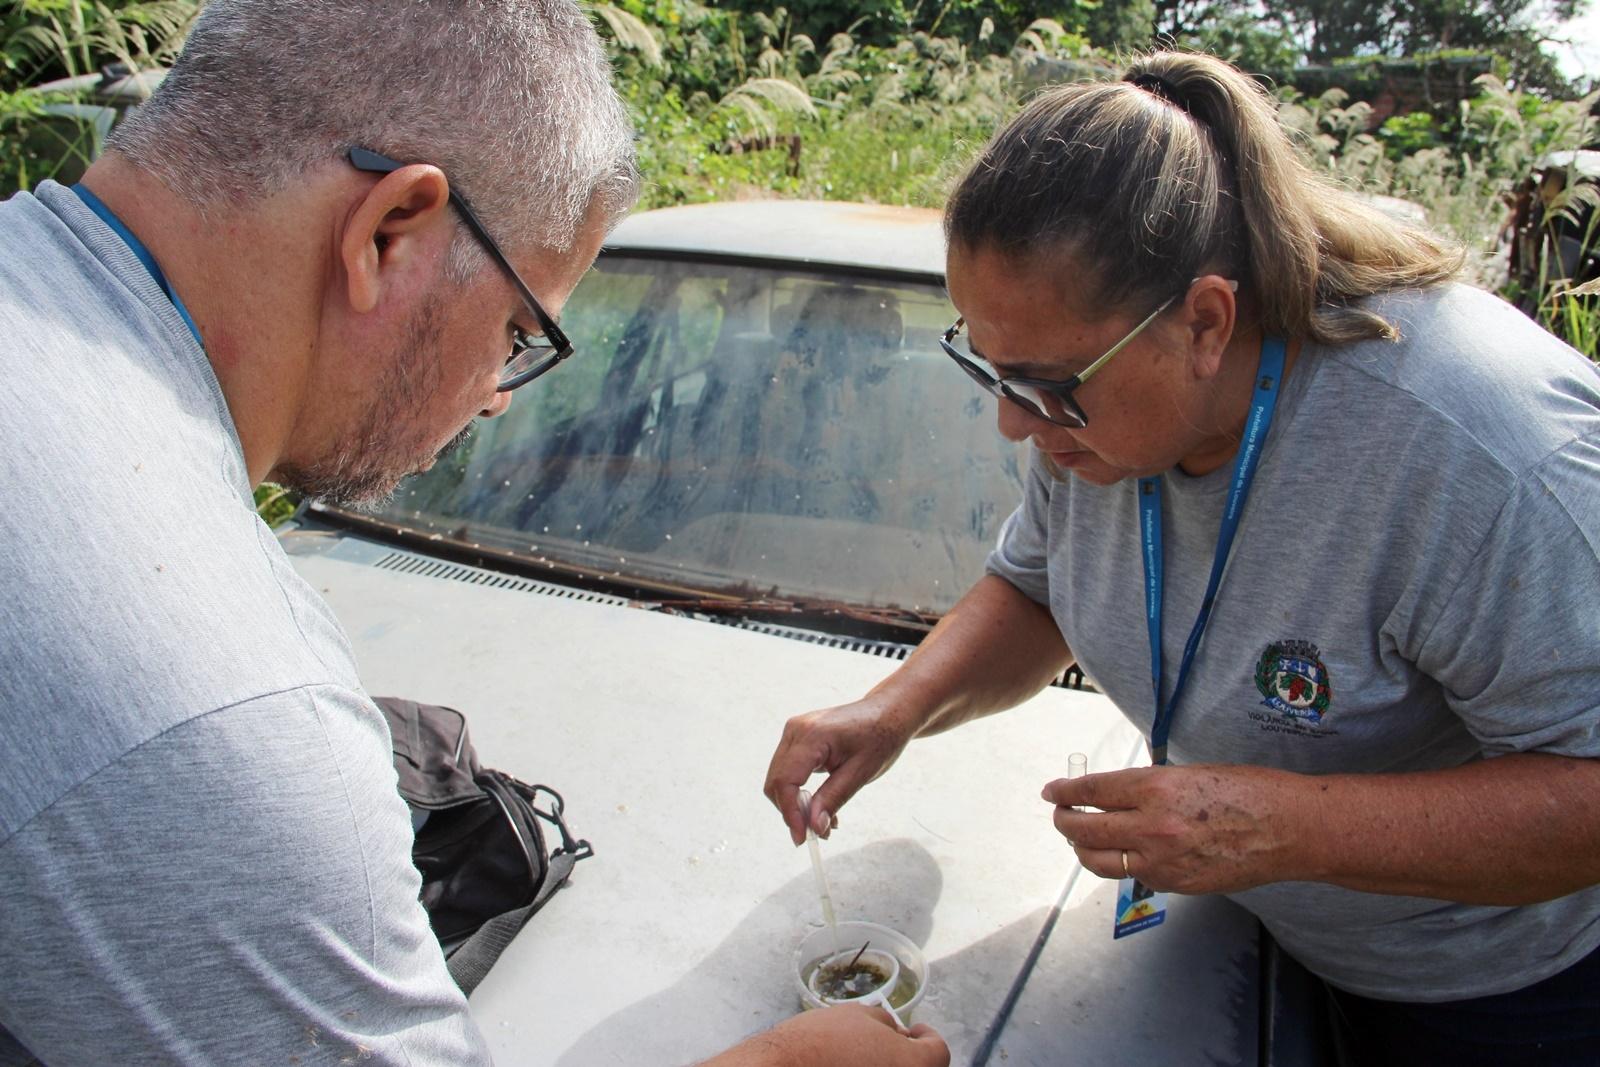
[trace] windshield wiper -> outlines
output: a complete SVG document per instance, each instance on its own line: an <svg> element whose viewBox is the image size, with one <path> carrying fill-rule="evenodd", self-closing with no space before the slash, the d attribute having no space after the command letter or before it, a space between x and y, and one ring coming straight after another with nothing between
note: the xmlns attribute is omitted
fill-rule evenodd
<svg viewBox="0 0 1600 1067"><path fill-rule="evenodd" d="M870 607L839 600L813 598L791 599L767 597L700 598L634 602L636 607L673 614L757 616L770 619L788 618L799 621L835 618L898 628L910 628L926 632L938 622L940 615L907 609Z"/></svg>
<svg viewBox="0 0 1600 1067"><path fill-rule="evenodd" d="M687 616L750 618L781 624L861 634L889 635L916 644L938 621L941 615L912 609L867 606L843 600L820 598L788 598L753 591L749 585L737 586L724 593L676 582L653 580L637 574L607 574L603 566L570 562L553 552L536 556L494 544L495 531L477 529L465 522L443 530L428 530L320 504L311 513L357 530L431 555L574 585L628 598L631 605L640 609Z"/></svg>

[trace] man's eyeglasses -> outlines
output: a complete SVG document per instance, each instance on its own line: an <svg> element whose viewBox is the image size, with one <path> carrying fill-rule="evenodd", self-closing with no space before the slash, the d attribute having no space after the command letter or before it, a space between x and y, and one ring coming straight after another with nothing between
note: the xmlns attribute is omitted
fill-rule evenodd
<svg viewBox="0 0 1600 1067"><path fill-rule="evenodd" d="M529 335L519 328L514 330L511 352L500 374L497 391L508 392L542 375L573 354L574 349L570 341L544 309L465 200L451 188L449 198L468 227L508 276L539 327L540 335ZM349 162L360 171L384 174L393 172L405 165L375 152L359 147L351 147L348 152Z"/></svg>
<svg viewBox="0 0 1600 1067"><path fill-rule="evenodd" d="M1120 340L1081 372L1064 381L1019 377L994 377L971 358L954 347L954 341L965 321L959 318L943 335L940 344L945 353L982 388L996 397L1011 400L1031 415L1058 426L1079 429L1087 427L1088 417L1073 396L1074 392L1174 303L1181 294L1173 294ZM1239 283L1230 280L1228 284L1236 292Z"/></svg>

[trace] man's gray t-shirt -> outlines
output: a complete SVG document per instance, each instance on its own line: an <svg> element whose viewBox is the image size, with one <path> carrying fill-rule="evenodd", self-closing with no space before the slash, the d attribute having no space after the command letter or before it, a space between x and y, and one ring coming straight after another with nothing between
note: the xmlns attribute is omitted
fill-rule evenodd
<svg viewBox="0 0 1600 1067"><path fill-rule="evenodd" d="M1170 762L1254 764L1305 773L1421 771L1517 751L1600 757L1600 379L1586 362L1504 302L1464 285L1395 295L1372 302L1402 333L1401 341L1305 348L1286 380L1219 594L1171 730ZM1556 973L1600 946L1600 887L1528 907L1487 907L1364 893L1319 883L1278 883L1231 895L1258 915L1286 949L1329 982L1357 993L1387 999L1441 1001L1510 991ZM988 568L1049 608L1083 669L1147 737L1154 714L1135 484L1100 486L1052 478L1034 457L1023 504L1007 523ZM1231 468L1199 477L1164 474L1164 677L1169 692L1211 569Z"/></svg>
<svg viewBox="0 0 1600 1067"><path fill-rule="evenodd" d="M209 361L166 297L123 242L68 189L49 183L0 205L0 587L5 588L0 653L0 1063L85 1064L477 1064L489 1059L420 907L408 812L397 793L386 724L359 686L349 644L325 603L299 579L252 507L240 443Z"/></svg>

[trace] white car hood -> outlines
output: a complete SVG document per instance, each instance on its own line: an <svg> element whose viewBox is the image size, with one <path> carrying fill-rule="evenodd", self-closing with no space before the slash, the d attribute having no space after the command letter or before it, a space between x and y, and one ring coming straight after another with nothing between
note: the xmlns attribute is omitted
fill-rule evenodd
<svg viewBox="0 0 1600 1067"><path fill-rule="evenodd" d="M301 531L282 536L299 572L331 602L353 643L367 691L450 705L465 712L482 762L564 794L570 826L596 850L504 954L471 1001L499 1064L664 1064L694 1062L798 1009L790 959L800 937L821 921L809 867L760 791L766 766L788 716L857 698L898 665L891 659L630 608L626 602L440 562L350 536ZM890 773L861 792L841 813L841 827L823 847L841 917L883 922L918 941L931 965L930 988L917 1016L942 1030L958 1064L1003 1053L1010 1062L1056 1063L1065 1054L1080 1062L1254 1062L1254 996L1254 921L1232 908L1189 923L1188 942L1162 929L1112 947L1108 886L1081 872L1038 793L1047 780L1064 775L1069 752L1086 751L1093 771L1142 762L1141 737L1102 696L1051 689L1011 712L912 744ZM1054 909L1068 908L1021 997L1023 1017L1006 1019L1011 991ZM1128 1059L1129 1028L1161 1035L1183 1058ZM1148 1005L1174 996L1186 1004L1184 1032L1173 1033L1123 996ZM1077 1003L1039 1005L1028 997L1035 985ZM1139 962L1153 951L1162 967Z"/></svg>

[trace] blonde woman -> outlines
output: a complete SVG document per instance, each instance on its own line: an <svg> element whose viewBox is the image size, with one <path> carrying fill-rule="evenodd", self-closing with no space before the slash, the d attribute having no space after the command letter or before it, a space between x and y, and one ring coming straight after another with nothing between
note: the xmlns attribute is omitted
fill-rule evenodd
<svg viewBox="0 0 1600 1067"><path fill-rule="evenodd" d="M946 354L998 401L999 431L1032 446L1024 496L976 585L901 669L857 703L798 716L787 724L765 784L797 842L804 830L795 791L815 769L828 772L812 815L818 830L913 739L1018 704L1075 661L1151 740L1155 766L1047 784L1054 822L1089 871L1179 893L1226 893L1259 916L1281 945L1324 980L1347 1063L1600 1063L1600 379L1584 360L1495 297L1455 281L1460 256L1315 177L1301 161L1263 91L1238 71L1210 57L1162 52L1136 61L1119 82L1055 88L1039 96L990 142L959 184L947 208L949 294L962 317L945 336Z"/></svg>

